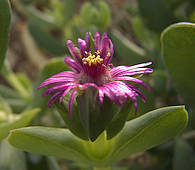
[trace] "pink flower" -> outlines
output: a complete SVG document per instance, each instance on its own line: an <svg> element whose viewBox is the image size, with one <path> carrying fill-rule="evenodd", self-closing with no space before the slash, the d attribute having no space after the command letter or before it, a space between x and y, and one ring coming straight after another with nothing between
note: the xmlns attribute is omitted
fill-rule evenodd
<svg viewBox="0 0 195 170"><path fill-rule="evenodd" d="M132 100L134 104L136 111L137 109L137 97L139 97L145 102L145 97L140 91L138 87L133 84L139 84L149 89L149 86L141 80L134 77L133 76L141 75L151 73L154 71L150 68L146 68L146 66L151 65L151 62L140 64L132 66L124 66L112 67L110 63L114 52L112 43L108 36L104 33L101 38L100 35L97 31L94 38L94 43L87 32L84 39L86 40L78 39L79 48L75 47L72 41L68 40L67 43L68 48L73 58L66 57L64 61L74 71L66 71L62 72L50 77L40 84L39 88L45 87L49 88L43 93L43 97L46 97L48 95L52 95L48 103L49 108L58 98L61 103L68 92L69 93L71 91L68 110L69 109L70 116L72 116L72 107L75 96L78 92L83 91L90 86L95 87L98 91L98 97L100 104L102 104L106 95L109 99L113 102L119 106L122 106L124 102L128 99Z"/></svg>

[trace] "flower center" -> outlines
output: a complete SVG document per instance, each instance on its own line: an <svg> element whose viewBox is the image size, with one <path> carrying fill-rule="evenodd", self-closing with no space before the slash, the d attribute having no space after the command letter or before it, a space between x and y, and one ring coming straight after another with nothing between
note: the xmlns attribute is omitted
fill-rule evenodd
<svg viewBox="0 0 195 170"><path fill-rule="evenodd" d="M92 55L91 52L84 51L86 52L84 53L88 55L88 57L82 59L83 64L88 64L90 66L94 65L97 66L97 64L101 64L103 61L103 59L99 57L101 56L99 54L101 53L98 51L94 53L96 54Z"/></svg>

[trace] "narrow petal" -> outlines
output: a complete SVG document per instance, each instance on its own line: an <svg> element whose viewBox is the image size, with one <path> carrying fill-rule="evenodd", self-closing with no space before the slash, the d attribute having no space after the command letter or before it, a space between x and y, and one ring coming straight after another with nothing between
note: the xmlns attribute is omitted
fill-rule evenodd
<svg viewBox="0 0 195 170"><path fill-rule="evenodd" d="M119 80L130 81L136 83L137 83L144 86L145 87L149 90L150 90L150 88L146 83L145 84L143 80L142 82L142 80L131 77L115 77L114 80Z"/></svg>
<svg viewBox="0 0 195 170"><path fill-rule="evenodd" d="M52 107L50 106L61 96L62 92L58 92L56 93L49 99L48 103L48 107Z"/></svg>
<svg viewBox="0 0 195 170"><path fill-rule="evenodd" d="M69 86L63 93L60 98L60 103L61 103L68 92L72 90L75 86L73 85L71 86Z"/></svg>
<svg viewBox="0 0 195 170"><path fill-rule="evenodd" d="M75 71L78 73L80 73L82 69L82 68L79 64L75 62L76 61L68 57L67 56L64 60L65 63L69 66Z"/></svg>
<svg viewBox="0 0 195 170"><path fill-rule="evenodd" d="M43 95L41 96L45 97L48 96L48 95L58 91L62 91L62 92L66 90L67 88L68 87L74 84L75 83L62 83L55 85L52 87L51 87L44 91Z"/></svg>
<svg viewBox="0 0 195 170"><path fill-rule="evenodd" d="M87 31L85 35L85 40L87 48L87 51L90 51L90 46L89 33Z"/></svg>
<svg viewBox="0 0 195 170"><path fill-rule="evenodd" d="M87 55L85 53L86 51L89 52L89 49L88 49L86 41L79 38L78 40L78 44L80 49L81 56L83 57L87 57Z"/></svg>
<svg viewBox="0 0 195 170"><path fill-rule="evenodd" d="M152 62L147 62L149 63L145 63L132 66L121 66L115 67L111 69L110 68L110 73L114 76L118 74L123 72L136 70L138 68L144 67L152 64ZM147 68L151 71L148 72L150 73L154 70Z"/></svg>
<svg viewBox="0 0 195 170"><path fill-rule="evenodd" d="M100 35L97 31L94 37L94 43L95 51L99 51L98 50L100 51L100 44L101 46L100 41Z"/></svg>
<svg viewBox="0 0 195 170"><path fill-rule="evenodd" d="M69 101L68 109L70 117L72 118L72 110L75 94L76 96L77 91L75 90L74 90L71 95Z"/></svg>
<svg viewBox="0 0 195 170"><path fill-rule="evenodd" d="M73 41L67 40L67 46L69 50L69 51L74 59L79 63L82 64L79 51L74 45L72 42Z"/></svg>

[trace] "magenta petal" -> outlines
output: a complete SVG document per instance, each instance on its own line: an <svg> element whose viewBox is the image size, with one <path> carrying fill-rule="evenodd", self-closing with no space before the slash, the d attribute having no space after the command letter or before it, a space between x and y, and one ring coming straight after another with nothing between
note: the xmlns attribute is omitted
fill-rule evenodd
<svg viewBox="0 0 195 170"><path fill-rule="evenodd" d="M144 86L145 87L149 90L150 90L150 88L146 83L145 84L143 80L142 82L142 80L131 77L115 77L114 80L121 80L130 81L136 83L137 83Z"/></svg>
<svg viewBox="0 0 195 170"><path fill-rule="evenodd" d="M79 64L75 62L76 61L68 57L67 56L64 60L66 64L72 68L72 69L78 73L80 73L82 69L82 68Z"/></svg>
<svg viewBox="0 0 195 170"><path fill-rule="evenodd" d="M73 85L71 86L69 86L63 93L60 98L60 103L61 103L68 92L72 90L75 86Z"/></svg>
<svg viewBox="0 0 195 170"><path fill-rule="evenodd" d="M85 53L86 51L89 52L89 49L88 49L86 41L79 38L78 40L78 44L80 49L81 56L83 57L87 57L87 55Z"/></svg>
<svg viewBox="0 0 195 170"><path fill-rule="evenodd" d="M69 100L69 104L68 107L70 117L72 118L72 110L75 94L76 96L77 91L75 90L74 90L71 95Z"/></svg>
<svg viewBox="0 0 195 170"><path fill-rule="evenodd" d="M59 97L62 93L63 92L59 92L55 93L49 100L48 103L48 107L52 107L51 106Z"/></svg>
<svg viewBox="0 0 195 170"><path fill-rule="evenodd" d="M74 59L79 63L82 64L82 62L80 58L80 53L78 49L76 48L72 42L73 41L67 40L67 46L69 50L69 51Z"/></svg>
<svg viewBox="0 0 195 170"><path fill-rule="evenodd" d="M100 44L101 46L100 41L100 35L97 31L94 37L94 43L95 51L99 51L98 50L100 51Z"/></svg>
<svg viewBox="0 0 195 170"><path fill-rule="evenodd" d="M87 51L90 51L90 46L89 33L87 31L85 35L85 40L87 48Z"/></svg>

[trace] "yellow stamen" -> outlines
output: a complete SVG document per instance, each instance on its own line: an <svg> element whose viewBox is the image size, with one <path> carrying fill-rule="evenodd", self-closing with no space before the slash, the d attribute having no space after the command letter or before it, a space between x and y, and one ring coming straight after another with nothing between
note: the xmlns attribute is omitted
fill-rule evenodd
<svg viewBox="0 0 195 170"><path fill-rule="evenodd" d="M107 55L107 57L111 56L110 52L108 52Z"/></svg>
<svg viewBox="0 0 195 170"><path fill-rule="evenodd" d="M91 52L84 51L86 52L84 53L89 55L87 56L89 57L85 58L82 59L83 63L84 64L88 64L89 66L93 65L97 66L97 64L101 64L102 60L103 61L102 57L101 59L99 54L101 53L98 51L94 53L98 56L96 56L91 54Z"/></svg>

